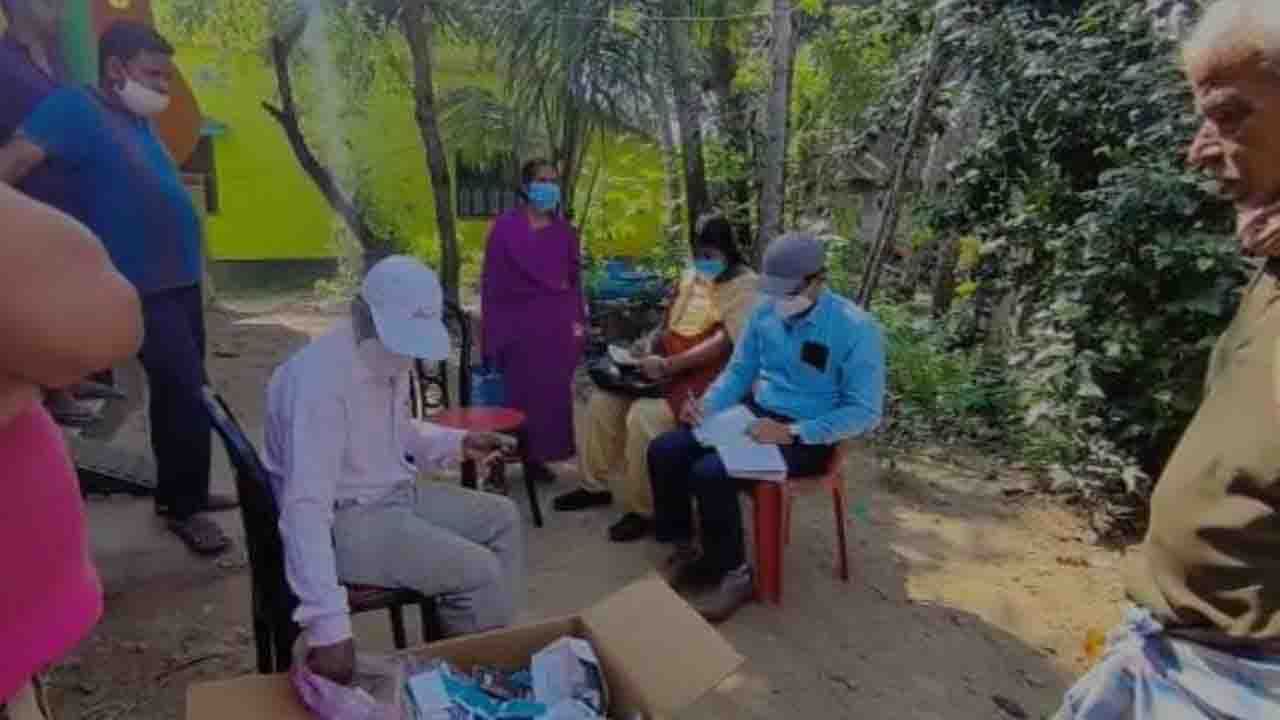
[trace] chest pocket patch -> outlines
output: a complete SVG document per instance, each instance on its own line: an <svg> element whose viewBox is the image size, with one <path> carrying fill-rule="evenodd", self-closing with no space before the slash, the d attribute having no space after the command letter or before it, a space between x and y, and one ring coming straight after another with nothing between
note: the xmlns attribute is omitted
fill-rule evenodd
<svg viewBox="0 0 1280 720"><path fill-rule="evenodd" d="M809 341L804 343L801 350L801 359L805 364L822 373L826 372L829 361L830 351L827 346L816 342Z"/></svg>

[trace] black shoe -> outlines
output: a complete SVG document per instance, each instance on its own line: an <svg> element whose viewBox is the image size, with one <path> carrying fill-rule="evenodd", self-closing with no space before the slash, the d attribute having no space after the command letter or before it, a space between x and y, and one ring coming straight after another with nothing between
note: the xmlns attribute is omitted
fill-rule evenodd
<svg viewBox="0 0 1280 720"><path fill-rule="evenodd" d="M578 489L556 497L553 502L554 510L561 512L570 512L611 505L613 495L609 492L593 492L582 489Z"/></svg>
<svg viewBox="0 0 1280 720"><path fill-rule="evenodd" d="M635 513L627 513L609 528L609 537L611 541L621 543L631 542L641 539L651 533L652 523L650 519Z"/></svg>

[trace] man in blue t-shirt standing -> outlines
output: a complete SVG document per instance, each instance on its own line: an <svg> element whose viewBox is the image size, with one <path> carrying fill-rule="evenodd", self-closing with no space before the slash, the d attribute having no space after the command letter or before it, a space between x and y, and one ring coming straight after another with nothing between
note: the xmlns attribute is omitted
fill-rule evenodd
<svg viewBox="0 0 1280 720"><path fill-rule="evenodd" d="M0 149L0 180L14 185L41 168L54 164L67 170L74 180L69 187L80 218L102 241L119 271L135 286L143 301L145 338L140 358L149 379L151 440L157 467L156 512L168 517L168 527L193 550L202 554L217 554L229 547L229 541L216 524L198 513L235 507L234 499L210 495L211 427L201 396L205 379L205 335L201 287L201 226L198 213L174 163L152 126L150 118L167 109L174 48L149 26L123 20L112 25L99 39L100 84L98 88L65 88L52 93L23 123L15 138Z"/></svg>

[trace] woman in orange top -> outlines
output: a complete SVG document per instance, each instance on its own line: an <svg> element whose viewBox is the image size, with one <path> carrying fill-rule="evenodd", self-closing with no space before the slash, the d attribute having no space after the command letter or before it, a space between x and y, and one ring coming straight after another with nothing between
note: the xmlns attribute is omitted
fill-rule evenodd
<svg viewBox="0 0 1280 720"><path fill-rule="evenodd" d="M641 371L651 379L666 381L665 399L632 398L598 389L591 397L578 445L583 478L581 487L554 500L557 511L572 511L612 504L614 491L620 496L624 514L609 530L610 539L616 542L634 541L648 535L653 509L646 454L650 440L676 427L680 411L690 397L700 397L725 365L755 303L758 278L746 262L727 221L717 216L703 223L693 247L693 267L684 273L662 327L642 343Z"/></svg>

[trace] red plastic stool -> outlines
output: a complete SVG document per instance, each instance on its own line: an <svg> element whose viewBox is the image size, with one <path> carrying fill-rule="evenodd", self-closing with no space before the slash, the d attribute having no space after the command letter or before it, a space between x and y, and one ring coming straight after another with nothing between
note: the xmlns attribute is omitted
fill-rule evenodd
<svg viewBox="0 0 1280 720"><path fill-rule="evenodd" d="M752 493L754 516L755 583L758 599L778 606L782 604L783 554L784 546L790 542L792 507L797 496L815 494L824 490L830 492L833 501L838 547L837 577L846 583L849 579L849 565L847 547L845 507L845 484L842 471L847 451L843 444L836 447L827 471L822 477L790 478L784 483L758 482Z"/></svg>
<svg viewBox="0 0 1280 720"><path fill-rule="evenodd" d="M518 410L508 408L486 407L470 407L444 410L427 418L428 422L450 428L472 432L489 432L515 434L523 443L522 432L526 419L525 414ZM537 493L536 480L526 476L526 484L535 527L543 528L543 519ZM465 461L462 466L462 485L473 490L478 486L476 468L474 461Z"/></svg>

